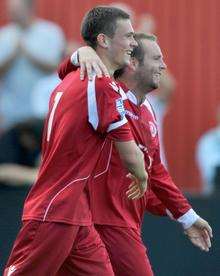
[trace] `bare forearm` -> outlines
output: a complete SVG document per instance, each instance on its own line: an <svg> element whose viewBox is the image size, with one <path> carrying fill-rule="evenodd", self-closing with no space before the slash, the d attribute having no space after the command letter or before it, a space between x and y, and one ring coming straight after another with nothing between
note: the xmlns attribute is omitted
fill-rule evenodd
<svg viewBox="0 0 220 276"><path fill-rule="evenodd" d="M145 169L144 160L144 156L134 141L131 141L127 142L115 142L115 145L118 151L122 161L127 169L127 170L131 173L127 175L131 180L132 181L130 185L129 184L129 189L126 193L128 198L134 200L141 198L145 193L147 189L147 185L148 175Z"/></svg>
<svg viewBox="0 0 220 276"><path fill-rule="evenodd" d="M144 156L142 152L138 149L136 153L131 157L124 160L123 161L125 165L129 172L139 179L140 180L144 181L147 177L147 175L144 164Z"/></svg>
<svg viewBox="0 0 220 276"><path fill-rule="evenodd" d="M38 169L36 168L32 168L25 166L14 164L3 164L1 165L0 166L0 181L5 182L12 185L22 185L28 183L32 184L35 180L38 172Z"/></svg>
<svg viewBox="0 0 220 276"><path fill-rule="evenodd" d="M147 174L145 169L144 160L144 156L140 149L139 149L135 143L136 142L124 142L123 143L119 142L115 142L115 145L118 151L122 161L129 172L141 181L143 181L147 179Z"/></svg>

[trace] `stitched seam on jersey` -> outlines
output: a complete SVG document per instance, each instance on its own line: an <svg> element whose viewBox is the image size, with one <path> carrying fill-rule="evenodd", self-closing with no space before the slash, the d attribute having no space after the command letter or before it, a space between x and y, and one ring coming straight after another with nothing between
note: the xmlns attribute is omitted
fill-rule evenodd
<svg viewBox="0 0 220 276"><path fill-rule="evenodd" d="M60 193L61 193L68 187L72 184L78 181L80 181L87 180L90 176L92 174L88 175L88 176L84 178L80 178L73 181L72 181L64 187L53 197L48 206L45 212L43 219L44 222L46 218L46 217L51 206L53 202Z"/></svg>
<svg viewBox="0 0 220 276"><path fill-rule="evenodd" d="M111 158L112 154L112 143L113 143L111 140L111 146L108 160L106 169L102 172L94 176L94 178L96 178L100 176L108 171Z"/></svg>
<svg viewBox="0 0 220 276"><path fill-rule="evenodd" d="M46 219L46 217L52 204L58 195L62 192L68 187L72 184L78 181L88 180L87 179L92 175L90 174L86 177L77 179L72 181L64 187L58 192L57 193L51 200L48 206L47 207L47 208L44 215L43 220L44 222ZM101 147L100 154L106 142L106 139L105 139Z"/></svg>

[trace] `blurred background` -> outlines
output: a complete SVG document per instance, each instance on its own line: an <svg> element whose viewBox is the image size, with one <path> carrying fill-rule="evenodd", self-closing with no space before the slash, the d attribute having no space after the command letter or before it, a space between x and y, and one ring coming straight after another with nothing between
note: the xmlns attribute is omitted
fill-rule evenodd
<svg viewBox="0 0 220 276"><path fill-rule="evenodd" d="M220 205L220 77L219 69L220 57L220 38L219 34L220 18L220 2L216 0L151 0L139 1L131 0L118 2L85 0L80 2L75 0L0 0L0 229L0 247L1 269L3 268L19 226L22 207L25 196L36 175L39 162L41 133L50 93L59 81L56 73L56 69L61 60L83 44L80 35L80 23L85 12L96 5L117 5L131 14L134 27L136 31L155 33L158 38L168 69L164 75L160 89L150 99L156 111L161 137L163 160L176 184L189 198L195 210L211 223L214 234L213 247L209 253L203 253L192 247L183 235L181 229L173 222L163 219L147 216L143 229L144 239L148 247L155 275L168 276L220 275L220 217L218 212Z"/></svg>

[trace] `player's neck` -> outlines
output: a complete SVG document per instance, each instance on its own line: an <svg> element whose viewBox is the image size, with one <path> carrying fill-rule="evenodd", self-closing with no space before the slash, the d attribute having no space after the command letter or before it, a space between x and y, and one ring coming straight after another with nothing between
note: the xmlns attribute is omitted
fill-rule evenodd
<svg viewBox="0 0 220 276"><path fill-rule="evenodd" d="M121 81L130 89L137 99L138 106L139 105L141 105L144 101L146 98L146 93L139 87L138 86L135 80L131 77L124 77L126 76L122 77L121 76L120 81Z"/></svg>
<svg viewBox="0 0 220 276"><path fill-rule="evenodd" d="M138 105L140 105L144 102L146 98L146 94L142 93L143 92L138 89L134 87L135 88L131 89L133 94L136 96Z"/></svg>
<svg viewBox="0 0 220 276"><path fill-rule="evenodd" d="M117 65L112 62L102 51L97 49L96 52L101 59L104 64L106 67L110 75L110 77L113 77L114 73L117 69L119 69Z"/></svg>

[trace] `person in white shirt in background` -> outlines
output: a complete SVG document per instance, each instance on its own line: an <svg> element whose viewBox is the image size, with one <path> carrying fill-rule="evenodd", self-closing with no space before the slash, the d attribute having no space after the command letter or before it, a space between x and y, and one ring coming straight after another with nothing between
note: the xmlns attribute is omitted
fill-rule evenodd
<svg viewBox="0 0 220 276"><path fill-rule="evenodd" d="M212 194L216 189L215 185L214 184L216 174L216 170L220 165L220 104L217 108L217 123L216 127L208 131L203 134L202 135L198 141L196 149L196 156L198 167L199 168L203 183L202 193L204 196L208 196Z"/></svg>
<svg viewBox="0 0 220 276"><path fill-rule="evenodd" d="M53 91L55 88L60 82L60 80L57 74L57 70L56 69L53 73L39 80L34 87L31 93L31 102L33 110L33 116L36 118L42 119L43 118L47 115L49 103L50 96ZM64 56L66 56L70 55L70 54L81 46L79 42L76 42L72 40L67 43L66 48L64 52L64 54L59 61L60 63Z"/></svg>
<svg viewBox="0 0 220 276"><path fill-rule="evenodd" d="M176 81L172 74L166 69L166 70L162 72L160 86L156 93L150 93L147 97L152 105L157 119L158 130L160 143L160 153L162 162L168 170L168 167L165 150L164 145L164 141L163 137L164 129L163 127L164 123L164 117L165 117L176 86ZM154 34L156 29L156 23L154 17L150 14L142 14L139 18L137 27L137 31L145 33Z"/></svg>
<svg viewBox="0 0 220 276"><path fill-rule="evenodd" d="M54 71L61 58L65 44L65 39L62 29L56 24L52 22L36 17L35 12L35 0L7 0L7 12L9 16L10 23L0 28L0 119L0 129L5 129L17 122L23 121L33 115L32 105L30 103L30 93L38 80Z"/></svg>
<svg viewBox="0 0 220 276"><path fill-rule="evenodd" d="M0 184L5 183L9 186L16 186L18 187L26 185L32 185L34 182L37 175L40 159L41 137L37 143L29 142L34 140L36 133L40 136L39 131L40 126L43 125L43 121L48 111L49 99L51 94L60 81L56 71L51 74L39 80L34 87L33 91L31 93L31 101L33 112L33 118L26 120L24 120L20 123L15 124L4 132L0 138L0 145L5 149L1 151L0 158ZM38 155L38 157L35 164L26 163L25 165L21 162L16 162L17 159L22 161L25 156L30 154L34 148ZM80 47L80 44L76 42L70 41L66 46L65 53L68 55ZM27 127L28 132L25 139L20 139L20 129L25 131ZM8 148L13 149L13 153L9 151L8 155ZM25 151L21 151L20 148L25 149Z"/></svg>

